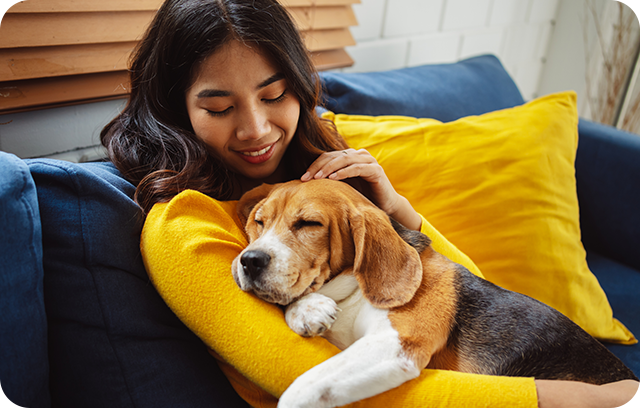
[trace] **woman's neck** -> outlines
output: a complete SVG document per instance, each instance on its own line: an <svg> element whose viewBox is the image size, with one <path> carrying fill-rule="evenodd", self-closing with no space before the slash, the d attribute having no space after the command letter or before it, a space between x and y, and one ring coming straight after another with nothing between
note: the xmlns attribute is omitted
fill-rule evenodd
<svg viewBox="0 0 640 408"><path fill-rule="evenodd" d="M262 179L252 179L242 175L236 174L234 185L234 190L231 199L234 200L238 200L244 193L265 183L270 184L276 184L291 180L287 177L287 173L282 162L280 164L272 174L266 178Z"/></svg>

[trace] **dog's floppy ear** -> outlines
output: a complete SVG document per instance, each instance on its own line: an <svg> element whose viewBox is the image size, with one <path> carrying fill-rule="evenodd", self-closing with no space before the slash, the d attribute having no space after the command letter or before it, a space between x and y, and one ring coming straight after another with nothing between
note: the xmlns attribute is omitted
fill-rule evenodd
<svg viewBox="0 0 640 408"><path fill-rule="evenodd" d="M262 185L251 190L245 193L240 199L237 205L236 210L238 216L243 226L245 226L249 216L254 207L261 201L266 198L276 185L262 184Z"/></svg>
<svg viewBox="0 0 640 408"><path fill-rule="evenodd" d="M354 273L364 295L375 307L387 309L404 305L412 299L422 280L422 265L418 252L404 241L396 232L392 226L386 214L376 208L363 206L355 210L350 217L351 229L355 247Z"/></svg>

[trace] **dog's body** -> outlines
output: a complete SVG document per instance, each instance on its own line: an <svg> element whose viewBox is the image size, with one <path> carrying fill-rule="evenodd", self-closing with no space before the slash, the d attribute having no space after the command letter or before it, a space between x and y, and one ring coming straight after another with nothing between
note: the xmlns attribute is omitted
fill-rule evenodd
<svg viewBox="0 0 640 408"><path fill-rule="evenodd" d="M602 345L559 312L531 298L502 289L476 276L432 249L428 238L419 232L410 231L394 222L356 191L344 183L326 180L305 183L293 182L275 186L264 185L247 193L238 203L238 213L246 228L250 244L233 262L232 273L241 290L251 291L265 300L287 306L285 317L292 330L303 336L321 335L344 351L299 377L281 397L279 407L328 407L339 406L384 392L418 376L423 368L445 369L472 373L572 380L601 384L626 379L637 379L631 371Z"/></svg>

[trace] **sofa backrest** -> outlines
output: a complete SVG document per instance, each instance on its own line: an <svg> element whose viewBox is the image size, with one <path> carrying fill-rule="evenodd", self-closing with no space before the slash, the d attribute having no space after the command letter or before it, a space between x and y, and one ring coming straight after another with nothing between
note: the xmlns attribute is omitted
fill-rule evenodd
<svg viewBox="0 0 640 408"><path fill-rule="evenodd" d="M583 243L588 251L594 251L614 260L640 270L640 257L638 253L640 246L640 171L640 136L622 131L615 128L581 119L579 123L579 132L580 136L576 160L576 168L577 190L580 203L580 220Z"/></svg>
<svg viewBox="0 0 640 408"><path fill-rule="evenodd" d="M324 97L324 107L332 112L367 115L397 115L436 119L443 122L448 122L467 116L476 115L520 105L525 102L515 83L497 58L492 55L484 55L449 64L426 65L383 72L355 73L321 73Z"/></svg>

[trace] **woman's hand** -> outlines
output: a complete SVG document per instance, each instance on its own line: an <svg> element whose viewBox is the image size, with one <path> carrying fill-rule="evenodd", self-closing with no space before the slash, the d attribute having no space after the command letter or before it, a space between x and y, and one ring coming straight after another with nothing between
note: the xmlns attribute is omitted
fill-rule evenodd
<svg viewBox="0 0 640 408"><path fill-rule="evenodd" d="M419 230L423 221L405 197L398 194L391 184L383 169L369 152L364 149L357 150L353 149L344 150L324 153L313 163L302 177L302 181L326 178L337 180L342 180L359 177L368 183L369 190L366 195L380 208L393 218L408 228Z"/></svg>
<svg viewBox="0 0 640 408"><path fill-rule="evenodd" d="M637 381L627 380L611 383L599 386L585 383L569 381L545 380L535 380L538 394L538 402L540 408L587 408L591 407L596 408L608 408L619 407L630 401L638 390L639 383Z"/></svg>

